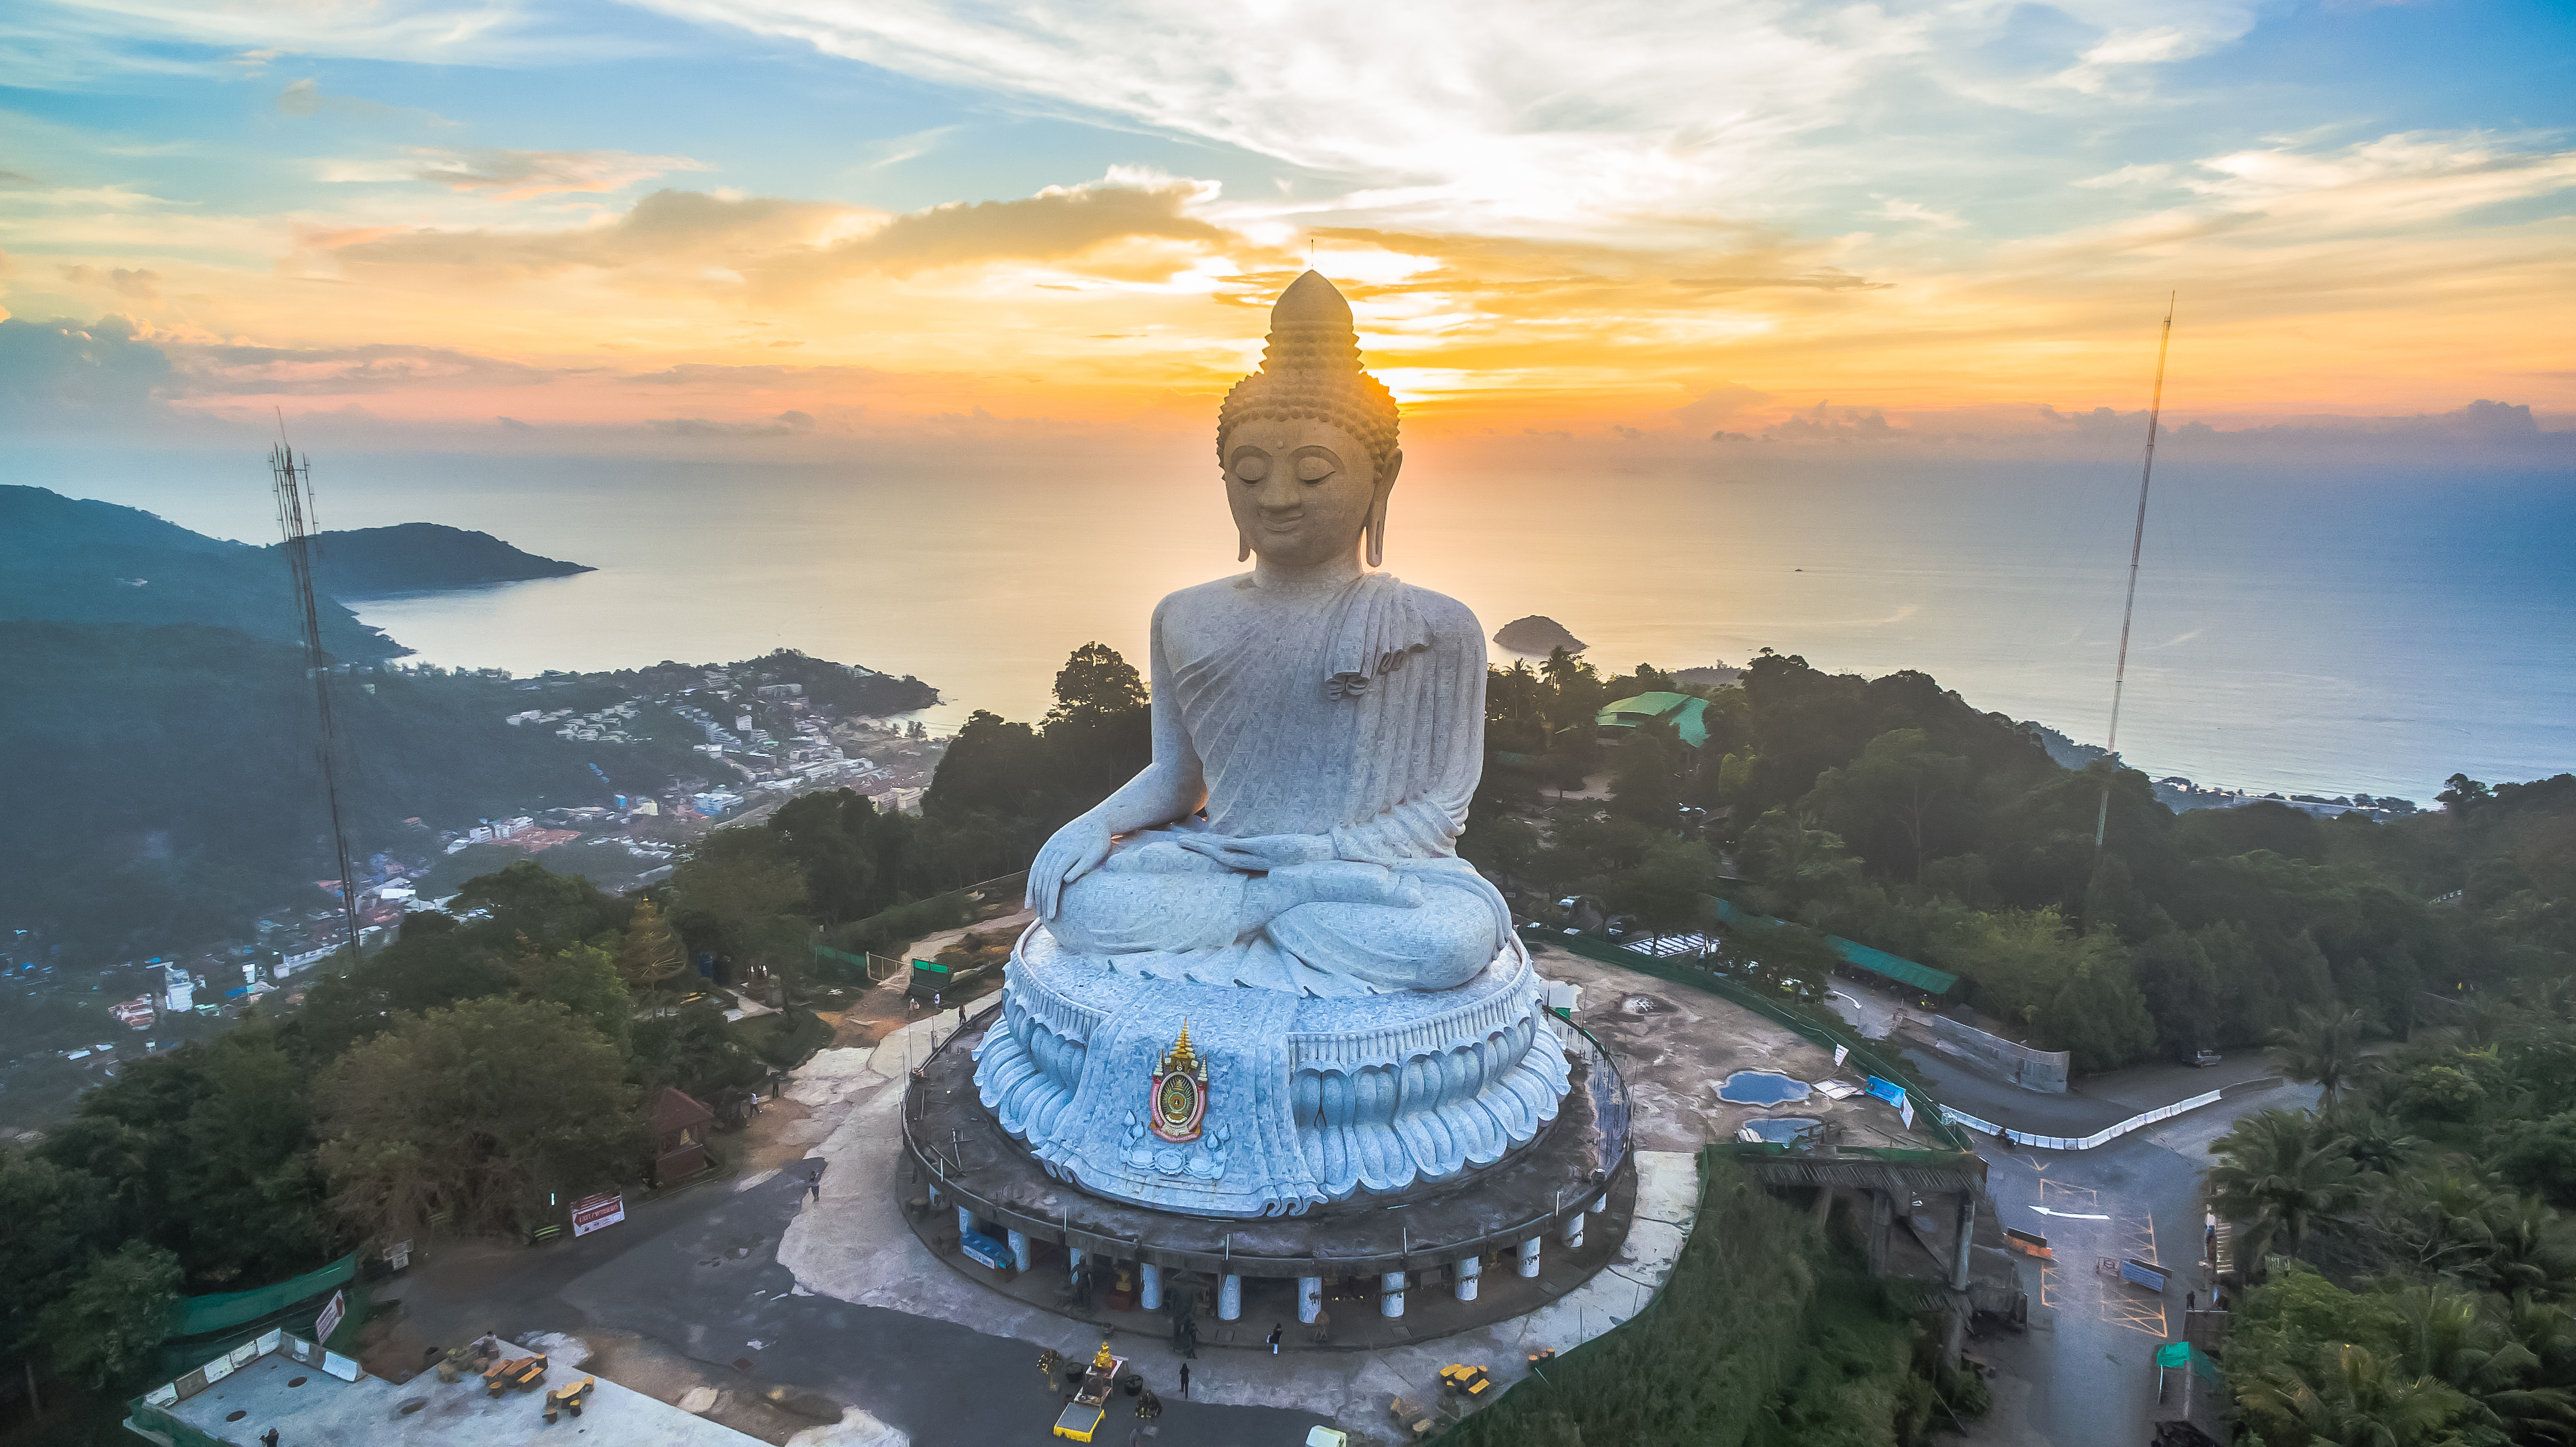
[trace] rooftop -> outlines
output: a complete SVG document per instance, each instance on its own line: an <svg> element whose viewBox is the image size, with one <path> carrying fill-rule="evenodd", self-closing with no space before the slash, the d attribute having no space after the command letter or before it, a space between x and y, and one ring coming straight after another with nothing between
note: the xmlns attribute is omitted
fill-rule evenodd
<svg viewBox="0 0 2576 1447"><path fill-rule="evenodd" d="M1706 701L1695 696L1663 691L1653 691L1607 704L1595 717L1595 727L1634 728L1647 719L1659 719L1670 725L1681 740L1692 748L1704 746L1708 736L1705 718Z"/></svg>
<svg viewBox="0 0 2576 1447"><path fill-rule="evenodd" d="M547 1425L543 1419L545 1391L580 1381L586 1372L557 1366L539 1387L491 1397L478 1377L443 1385L431 1371L400 1385L363 1373L354 1363L279 1332L272 1332L139 1399L127 1429L148 1440L175 1444L174 1422L216 1441L249 1447L272 1427L286 1444L398 1444L403 1447L505 1447L549 1442L554 1447L585 1447L592 1441L617 1447L739 1447L757 1440L601 1378L584 1400L582 1414ZM536 1355L531 1349L503 1342L504 1357Z"/></svg>

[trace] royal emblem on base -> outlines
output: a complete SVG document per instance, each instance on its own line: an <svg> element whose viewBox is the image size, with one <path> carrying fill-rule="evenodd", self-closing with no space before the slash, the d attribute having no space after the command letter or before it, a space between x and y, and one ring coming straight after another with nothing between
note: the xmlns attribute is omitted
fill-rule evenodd
<svg viewBox="0 0 2576 1447"><path fill-rule="evenodd" d="M1208 1074L1206 1066L1190 1042L1186 1020L1178 1038L1162 1058L1159 1068L1152 1077L1150 1121L1153 1133L1162 1140L1175 1143L1191 1143L1199 1138L1207 1107Z"/></svg>

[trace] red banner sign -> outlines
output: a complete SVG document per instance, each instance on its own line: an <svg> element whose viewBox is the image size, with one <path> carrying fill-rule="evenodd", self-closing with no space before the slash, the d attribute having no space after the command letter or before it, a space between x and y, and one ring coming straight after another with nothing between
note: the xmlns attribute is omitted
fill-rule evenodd
<svg viewBox="0 0 2576 1447"><path fill-rule="evenodd" d="M578 1237L610 1225L621 1223L626 1218L622 1194L603 1194L588 1197L574 1203L571 1216L573 1236Z"/></svg>

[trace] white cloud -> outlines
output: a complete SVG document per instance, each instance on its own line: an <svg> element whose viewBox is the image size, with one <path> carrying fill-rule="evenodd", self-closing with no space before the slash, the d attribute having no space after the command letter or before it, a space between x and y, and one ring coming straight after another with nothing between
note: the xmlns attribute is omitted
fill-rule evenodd
<svg viewBox="0 0 2576 1447"><path fill-rule="evenodd" d="M1992 6L1838 7L1757 0L1702 4L1617 0L1578 5L1427 0L1399 6L1330 0L1290 7L1211 6L1184 0L1115 0L1042 8L909 0L641 0L670 14L808 42L824 51L911 74L1240 147L1348 187L1337 206L1456 224L1602 229L1755 205L1755 198L1801 182L1801 139L1851 118L1880 66L1922 56L1962 26L1982 32L2002 23Z"/></svg>
<svg viewBox="0 0 2576 1447"><path fill-rule="evenodd" d="M563 192L608 192L670 172L707 170L706 164L685 156L651 156L616 150L535 150L483 149L455 151L423 147L405 147L401 159L327 160L320 164L319 180L336 183L426 182L465 192L485 192L506 200Z"/></svg>

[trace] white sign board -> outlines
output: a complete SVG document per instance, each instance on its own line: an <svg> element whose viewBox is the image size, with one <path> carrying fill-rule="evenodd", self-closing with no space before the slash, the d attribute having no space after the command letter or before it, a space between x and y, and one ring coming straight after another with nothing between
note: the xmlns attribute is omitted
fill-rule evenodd
<svg viewBox="0 0 2576 1447"><path fill-rule="evenodd" d="M625 1218L622 1194L607 1194L588 1197L574 1203L572 1210L572 1235L579 1237L607 1226L621 1223Z"/></svg>
<svg viewBox="0 0 2576 1447"><path fill-rule="evenodd" d="M1848 1046L1837 1044L1834 1049L1834 1065L1839 1069L1846 1061L1848 1057Z"/></svg>
<svg viewBox="0 0 2576 1447"><path fill-rule="evenodd" d="M327 1343L345 1316L345 1292L335 1292L318 1317L315 1329L315 1339L317 1343Z"/></svg>
<svg viewBox="0 0 2576 1447"><path fill-rule="evenodd" d="M1901 1119L1907 1128L1911 1129L1915 1122L1915 1111L1909 1095L1900 1098L1899 1106Z"/></svg>

